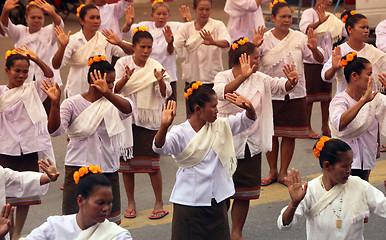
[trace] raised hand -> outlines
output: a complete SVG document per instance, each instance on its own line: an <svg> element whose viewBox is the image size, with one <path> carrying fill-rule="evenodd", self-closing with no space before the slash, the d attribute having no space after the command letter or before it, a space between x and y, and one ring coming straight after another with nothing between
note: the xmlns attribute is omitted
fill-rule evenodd
<svg viewBox="0 0 386 240"><path fill-rule="evenodd" d="M28 45L24 45L25 49L24 49L20 47L19 47L15 49L16 53L21 55L27 58L28 59L33 60L33 61L38 59L38 55L30 49L26 46Z"/></svg>
<svg viewBox="0 0 386 240"><path fill-rule="evenodd" d="M157 71L157 69L154 69L154 75L157 80L158 81L159 81L163 80L166 76L166 70L164 69L159 70L161 71Z"/></svg>
<svg viewBox="0 0 386 240"><path fill-rule="evenodd" d="M55 11L51 5L51 4L48 3L44 0L36 0L35 2L37 6L41 8L45 13L50 14L50 15L54 13Z"/></svg>
<svg viewBox="0 0 386 240"><path fill-rule="evenodd" d="M106 28L101 31L104 36L105 36L107 41L112 44L115 45L119 45L122 41L115 32L111 29L108 29Z"/></svg>
<svg viewBox="0 0 386 240"><path fill-rule="evenodd" d="M316 11L317 14L319 19L319 24L321 24L325 22L329 17L329 15L326 15L325 10L325 6L326 5L322 4L318 6L315 11Z"/></svg>
<svg viewBox="0 0 386 240"><path fill-rule="evenodd" d="M172 123L176 114L176 102L172 100L169 100L167 104L164 104L161 119L161 125L163 125L169 127Z"/></svg>
<svg viewBox="0 0 386 240"><path fill-rule="evenodd" d="M199 33L203 40L204 40L203 43L205 45L215 45L215 42L210 32L204 29L202 29Z"/></svg>
<svg viewBox="0 0 386 240"><path fill-rule="evenodd" d="M240 56L239 60L241 69L241 73L242 77L246 79L247 78L253 73L257 71L257 66L254 64L252 67L250 64L250 55L246 56L248 55L245 53L244 53Z"/></svg>
<svg viewBox="0 0 386 240"><path fill-rule="evenodd" d="M386 88L386 73L381 73L383 74L378 74L378 80L380 81L384 88Z"/></svg>
<svg viewBox="0 0 386 240"><path fill-rule="evenodd" d="M53 80L50 78L48 82L46 79L42 82L42 86L39 87L47 94L47 95L52 102L60 103L61 94L61 90L58 84L56 83L54 84Z"/></svg>
<svg viewBox="0 0 386 240"><path fill-rule="evenodd" d="M66 35L61 27L57 25L54 30L56 36L60 45L63 46L67 46L68 42L69 44L69 40L71 32L70 30L67 35Z"/></svg>
<svg viewBox="0 0 386 240"><path fill-rule="evenodd" d="M306 182L303 188L299 171L292 168L292 172L288 170L288 178L285 179L286 184L287 182L288 189L292 202L297 205L301 202L305 195L307 191L308 183Z"/></svg>
<svg viewBox="0 0 386 240"><path fill-rule="evenodd" d="M338 69L341 67L340 64L341 59L342 57L341 50L340 46L337 46L332 52L332 67L337 70Z"/></svg>
<svg viewBox="0 0 386 240"><path fill-rule="evenodd" d="M232 93L226 93L225 96L226 100L227 100L232 103L239 107L244 109L247 110L254 110L253 106L249 99L248 99L242 95L241 95L235 91Z"/></svg>
<svg viewBox="0 0 386 240"><path fill-rule="evenodd" d="M308 40L307 45L310 50L316 50L317 48L317 43L318 45L316 33L313 32L315 31L311 28L309 28L307 32L307 34Z"/></svg>
<svg viewBox="0 0 386 240"><path fill-rule="evenodd" d="M111 91L106 81L106 73L104 73L103 78L100 71L95 69L94 72L90 72L91 82L90 86L95 88L97 91L103 95L104 95L110 91Z"/></svg>
<svg viewBox="0 0 386 240"><path fill-rule="evenodd" d="M167 43L169 44L173 43L174 39L172 31L170 27L171 26L166 25L163 29L162 31L164 36Z"/></svg>
<svg viewBox="0 0 386 240"><path fill-rule="evenodd" d="M7 12L7 13L19 6L18 2L20 1L18 0L6 0L3 7L3 11Z"/></svg>
<svg viewBox="0 0 386 240"><path fill-rule="evenodd" d="M14 207L13 207L9 204L5 204L7 205L3 205L0 216L0 238L3 239L9 231L11 227L11 224L13 220Z"/></svg>
<svg viewBox="0 0 386 240"><path fill-rule="evenodd" d="M291 88L293 88L297 85L299 78L299 76L294 66L294 64L289 65L289 64L283 66L283 71L286 76L287 77L289 82L291 86Z"/></svg>
<svg viewBox="0 0 386 240"><path fill-rule="evenodd" d="M372 101L378 92L379 91L372 92L373 86L373 78L370 76L367 86L366 92L364 94L361 99L362 99L366 102L365 103Z"/></svg>
<svg viewBox="0 0 386 240"><path fill-rule="evenodd" d="M179 9L179 11L184 22L188 22L192 21L192 19L189 7L186 7L186 5L182 5Z"/></svg>
<svg viewBox="0 0 386 240"><path fill-rule="evenodd" d="M125 69L125 77L128 79L126 80L130 79L131 76L134 72L135 68L130 69L126 64Z"/></svg>
<svg viewBox="0 0 386 240"><path fill-rule="evenodd" d="M126 10L125 11L125 24L126 24L129 29L130 27L134 22L135 16L135 14L134 7L132 6L128 6Z"/></svg>
<svg viewBox="0 0 386 240"><path fill-rule="evenodd" d="M47 175L52 182L56 181L58 178L60 174L57 170L55 166L50 160L49 158L46 158L47 162L42 159L38 161L39 166Z"/></svg>
<svg viewBox="0 0 386 240"><path fill-rule="evenodd" d="M257 46L255 47L259 47L263 42L264 38L265 26L259 26L257 30L255 28L254 33L255 31L252 42Z"/></svg>

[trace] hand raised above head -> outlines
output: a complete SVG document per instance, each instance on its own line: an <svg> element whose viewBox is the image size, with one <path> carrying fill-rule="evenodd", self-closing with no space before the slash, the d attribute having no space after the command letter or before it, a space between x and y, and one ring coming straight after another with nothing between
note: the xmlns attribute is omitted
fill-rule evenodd
<svg viewBox="0 0 386 240"><path fill-rule="evenodd" d="M257 30L255 28L254 32L254 35L252 41L256 46L257 47L259 47L263 42L264 38L265 26L259 26Z"/></svg>
<svg viewBox="0 0 386 240"><path fill-rule="evenodd" d="M16 53L21 55L28 59L32 60L33 61L38 59L38 55L30 49L29 49L27 45L24 45L25 49L20 47L15 48Z"/></svg>
<svg viewBox="0 0 386 240"><path fill-rule="evenodd" d="M94 72L90 72L91 82L90 86L95 88L97 91L103 95L108 94L106 93L111 92L106 81L106 73L104 73L103 78L100 70L95 69Z"/></svg>
<svg viewBox="0 0 386 240"><path fill-rule="evenodd" d="M179 9L179 11L184 22L188 22L192 21L192 19L189 7L186 7L186 5L182 5Z"/></svg>

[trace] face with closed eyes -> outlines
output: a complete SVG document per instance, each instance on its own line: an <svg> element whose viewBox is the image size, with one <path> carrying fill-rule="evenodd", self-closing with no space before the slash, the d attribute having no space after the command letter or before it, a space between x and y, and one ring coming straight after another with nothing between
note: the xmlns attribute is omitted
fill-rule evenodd
<svg viewBox="0 0 386 240"><path fill-rule="evenodd" d="M89 225L91 225L104 222L110 213L112 208L113 197L112 188L109 186L96 186L94 191L87 198L83 198L80 194L78 197L78 203L82 218Z"/></svg>

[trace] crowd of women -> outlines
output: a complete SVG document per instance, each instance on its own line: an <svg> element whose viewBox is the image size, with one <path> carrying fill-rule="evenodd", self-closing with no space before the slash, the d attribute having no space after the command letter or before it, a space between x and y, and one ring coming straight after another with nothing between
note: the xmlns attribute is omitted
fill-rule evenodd
<svg viewBox="0 0 386 240"><path fill-rule="evenodd" d="M384 95L386 83L386 19L377 28L377 48L366 43L369 33L367 16L348 10L339 18L327 11L333 0L317 0L315 6L302 12L300 31L292 30L292 9L284 0L274 0L271 5L273 29L266 31L260 4L266 0L227 0L224 11L230 15L227 28L222 21L211 19L212 0L193 0L194 20L188 7L182 5L179 11L184 22L169 22L170 13L169 6L161 0L154 1L151 7L151 21L135 22L135 11L131 0L110 4L105 0L88 0L76 10L82 28L76 34L64 33L64 21L45 0L30 1L26 9L26 26L16 25L9 20L9 14L18 4L18 0L6 0L0 19L0 36L15 40L15 49L6 52L7 85L0 85L0 184L2 211L0 217L0 237L19 239L30 205L41 204L39 196L47 191L47 183L59 179L51 138L66 133L68 138L63 185L62 216L49 217L46 222L29 234L25 239L131 239L130 233L119 226L121 219L121 204L119 172L122 173L128 204L122 216L130 219L137 216L134 193L136 173L148 173L155 196L154 208L149 218L157 221L169 213L163 206L160 154L171 155L179 167L170 200L173 204L172 239L241 239L251 200L259 198L261 187L277 182L288 187L291 199L278 218L278 228L285 230L297 223L302 216L307 218L307 239L362 239L364 224L372 212L386 218L386 199L382 192L368 183L379 149L379 132L386 136L386 100ZM296 138L318 139L313 149L323 171L322 175L303 185L298 169L288 170L294 152ZM181 81L185 82L186 121L169 129L176 113L177 87L177 57L183 57ZM310 127L313 102L321 102L323 138ZM266 154L270 171L262 179L261 168L262 154ZM60 70L66 66L70 68L62 95ZM221 56L227 52L229 69L224 71ZM43 27L45 14L52 18L52 24ZM336 95L332 99L332 82L336 78ZM227 219L231 198L231 229ZM119 27L119 20L124 14L126 23ZM280 169L277 164L280 152Z"/></svg>

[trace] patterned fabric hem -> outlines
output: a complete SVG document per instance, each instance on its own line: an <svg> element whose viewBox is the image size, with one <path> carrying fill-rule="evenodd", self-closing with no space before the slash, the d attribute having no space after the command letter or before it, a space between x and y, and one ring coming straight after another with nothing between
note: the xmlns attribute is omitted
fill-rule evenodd
<svg viewBox="0 0 386 240"><path fill-rule="evenodd" d="M6 198L6 202L7 204L11 204L13 206L24 206L35 205L39 205L41 204L41 200L39 196L32 196L34 197L22 198Z"/></svg>
<svg viewBox="0 0 386 240"><path fill-rule="evenodd" d="M108 219L111 222L113 222L117 224L118 225L122 224L121 223L121 211L116 211L118 212L111 213L109 214Z"/></svg>
<svg viewBox="0 0 386 240"><path fill-rule="evenodd" d="M292 127L276 127L275 125L274 130L274 135L275 137L279 137L298 138L307 138L308 132L308 127L300 127L296 128Z"/></svg>
<svg viewBox="0 0 386 240"><path fill-rule="evenodd" d="M259 199L261 190L260 187L252 187L248 188L237 188L235 189L236 191L234 195L230 198L233 199L248 200L255 199Z"/></svg>
<svg viewBox="0 0 386 240"><path fill-rule="evenodd" d="M331 93L318 93L320 94L316 94L308 95L306 97L306 101L307 103L316 102L327 102L331 101L332 98Z"/></svg>

